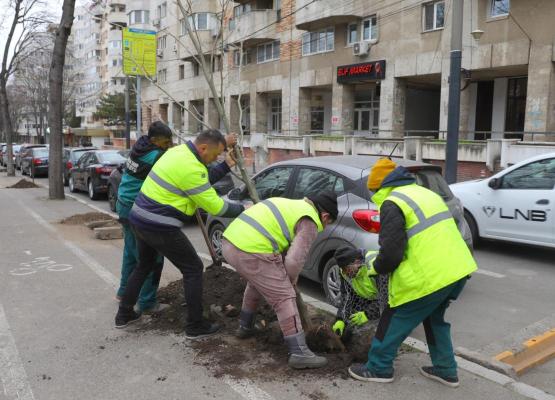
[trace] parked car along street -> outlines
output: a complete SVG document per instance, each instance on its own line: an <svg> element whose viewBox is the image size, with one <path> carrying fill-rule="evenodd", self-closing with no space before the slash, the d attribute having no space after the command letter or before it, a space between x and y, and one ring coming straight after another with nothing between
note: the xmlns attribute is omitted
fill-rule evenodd
<svg viewBox="0 0 555 400"><path fill-rule="evenodd" d="M69 183L69 172L73 166L77 163L78 159L82 156L84 152L98 149L95 147L76 147L74 148L64 148L63 153L63 178L64 186L67 186Z"/></svg>
<svg viewBox="0 0 555 400"><path fill-rule="evenodd" d="M527 159L508 168L489 178L459 183L451 185L451 189L463 204L465 217L472 233L475 242L482 238L503 240L527 244L555 247L555 218L554 214L555 196L555 153L549 153Z"/></svg>
<svg viewBox="0 0 555 400"><path fill-rule="evenodd" d="M84 153L79 159L74 167L70 170L69 177L69 188L72 193L79 190L88 192L89 197L93 200L97 200L101 194L106 193L108 189L108 183L109 177L113 170L125 163L125 158L120 155L117 150L92 150Z"/></svg>
<svg viewBox="0 0 555 400"><path fill-rule="evenodd" d="M44 147L36 147L34 148L29 148L22 151L20 156L21 160L21 170L23 175L27 174L33 178L40 175L48 175L49 150Z"/></svg>
<svg viewBox="0 0 555 400"><path fill-rule="evenodd" d="M380 158L373 156L327 156L321 157L302 158L273 164L254 176L253 180L261 200L278 196L297 199L326 190L334 190L338 195L339 216L336 223L329 226L319 234L311 248L309 256L301 274L314 281L321 283L328 299L331 304L337 305L340 288L339 269L333 257L333 253L338 247L346 245L357 248L378 249L379 213L376 206L370 200L371 194L368 190L366 184L371 167ZM453 194L442 176L440 167L408 160L396 159L395 162L405 167L416 176L417 183L432 190L445 200L467 244L472 248L472 238L463 215L463 210L459 201ZM230 223L231 219L209 216L207 222L210 238L217 252L221 255L221 240L224 229ZM245 186L230 191L226 197L233 201L250 201Z"/></svg>
<svg viewBox="0 0 555 400"><path fill-rule="evenodd" d="M15 144L13 145L12 146L12 150L13 152L12 157L14 164L15 165L17 157L21 148L21 145L17 145ZM7 155L7 150L5 146L4 149L2 156L2 162L4 166L7 166L8 162Z"/></svg>
<svg viewBox="0 0 555 400"><path fill-rule="evenodd" d="M16 155L15 149L14 151L15 161L15 165L16 169L21 169L21 155L25 153L27 149L36 148L48 148L48 145L40 144L23 144L22 143Z"/></svg>

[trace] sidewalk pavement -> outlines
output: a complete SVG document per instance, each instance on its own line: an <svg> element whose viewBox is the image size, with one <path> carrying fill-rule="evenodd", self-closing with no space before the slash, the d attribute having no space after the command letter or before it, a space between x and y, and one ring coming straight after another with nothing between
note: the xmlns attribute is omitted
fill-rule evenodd
<svg viewBox="0 0 555 400"><path fill-rule="evenodd" d="M79 227L63 226L58 221L71 215L93 211L84 204L70 199L63 201L49 201L45 188L29 189L3 189L21 179L0 176L0 208L2 212L0 236L0 259L2 265L0 287L0 375L6 398L23 398L60 399L80 398L85 400L103 398L117 399L182 398L185 392L192 399L279 399L294 398L327 399L337 398L348 399L486 399L490 400L523 399L554 400L552 396L500 374L464 360L459 360L461 386L457 389L447 388L420 375L417 368L430 362L425 353L409 353L399 356L396 362L396 381L389 385L364 383L350 379L333 379L294 373L283 381L268 379L260 380L227 377L215 378L204 366L195 364L196 355L183 337L156 333L121 332L112 328L116 305L113 300L113 291L118 281L121 256L121 240L105 242L93 239L91 233ZM30 258L48 254L59 263L72 264L72 269L67 272L36 274L25 277L7 273ZM179 278L179 273L168 264L162 275L165 283ZM419 350L426 350L421 342L407 341ZM330 309L313 299L307 299L315 305Z"/></svg>

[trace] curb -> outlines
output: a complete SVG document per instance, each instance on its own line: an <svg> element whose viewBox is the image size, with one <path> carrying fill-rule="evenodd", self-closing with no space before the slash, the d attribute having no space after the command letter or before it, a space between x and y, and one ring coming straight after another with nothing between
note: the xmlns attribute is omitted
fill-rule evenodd
<svg viewBox="0 0 555 400"><path fill-rule="evenodd" d="M514 352L509 350L500 353L494 357L494 361L506 364L517 375L521 375L533 367L544 363L555 356L555 328L534 337L522 343L522 346Z"/></svg>

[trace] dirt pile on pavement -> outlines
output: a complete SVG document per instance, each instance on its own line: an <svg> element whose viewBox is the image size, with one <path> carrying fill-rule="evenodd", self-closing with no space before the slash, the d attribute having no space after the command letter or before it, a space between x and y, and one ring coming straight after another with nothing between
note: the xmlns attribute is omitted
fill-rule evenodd
<svg viewBox="0 0 555 400"><path fill-rule="evenodd" d="M91 212L89 213L79 214L73 215L64 219L60 221L61 224L74 225L80 225L95 221L114 220L110 215L104 213L98 212Z"/></svg>
<svg viewBox="0 0 555 400"><path fill-rule="evenodd" d="M222 334L202 340L187 342L196 352L194 359L195 364L202 365L211 370L216 377L226 375L238 378L250 377L265 380L284 380L290 377L309 376L328 376L332 378L348 379L347 367L354 361L365 361L373 331L373 327L368 327L365 333L354 336L361 339L353 340L346 344L347 352L328 352L324 343L318 343L318 337L311 337L309 343L313 350L325 355L328 359L328 365L324 368L316 370L294 371L287 367L287 352L275 313L267 304L260 304L257 316L257 326L260 330L255 337L244 340L237 339L233 335L238 326L238 313L241 306L245 282L237 273L224 267L211 267L204 273L204 303L206 316L224 326ZM154 315L136 330L142 331L156 330L164 332L183 333L184 327L185 307L182 280L171 283L158 291L158 298L161 303L169 304L170 308ZM308 305L312 321L316 325L326 323L332 325L335 317Z"/></svg>
<svg viewBox="0 0 555 400"><path fill-rule="evenodd" d="M12 185L7 187L7 188L20 189L33 188L37 188L40 186L38 186L32 182L25 179L21 179L16 183Z"/></svg>

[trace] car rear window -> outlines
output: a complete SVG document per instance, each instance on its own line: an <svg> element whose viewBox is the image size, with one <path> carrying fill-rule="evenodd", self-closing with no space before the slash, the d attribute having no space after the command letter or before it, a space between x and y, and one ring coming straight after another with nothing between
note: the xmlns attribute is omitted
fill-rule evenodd
<svg viewBox="0 0 555 400"><path fill-rule="evenodd" d="M433 191L440 196L446 201L450 200L454 197L447 183L444 179L442 175L437 171L428 169L422 169L424 170L412 171L415 176L418 184L427 188Z"/></svg>
<svg viewBox="0 0 555 400"><path fill-rule="evenodd" d="M37 148L33 150L33 152L34 156L45 157L47 157L49 154L48 149L44 148Z"/></svg>
<svg viewBox="0 0 555 400"><path fill-rule="evenodd" d="M90 151L89 149L85 149L81 150L77 150L72 152L71 155L71 160L73 161L77 161L85 152Z"/></svg>
<svg viewBox="0 0 555 400"><path fill-rule="evenodd" d="M123 163L127 160L117 152L98 152L97 155L99 159L102 163L115 163L113 164Z"/></svg>

